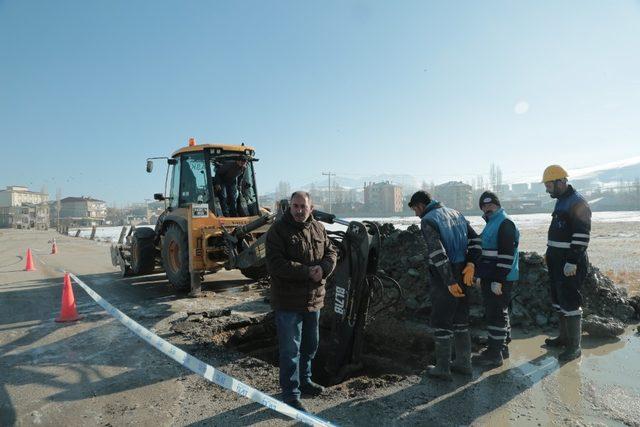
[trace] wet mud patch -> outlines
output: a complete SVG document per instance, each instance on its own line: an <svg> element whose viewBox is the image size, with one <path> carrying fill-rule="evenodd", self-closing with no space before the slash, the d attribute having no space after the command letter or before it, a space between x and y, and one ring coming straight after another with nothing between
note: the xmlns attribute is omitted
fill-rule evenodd
<svg viewBox="0 0 640 427"><path fill-rule="evenodd" d="M267 364L277 368L279 355L274 312L250 314L235 312L229 309L218 309L200 312L188 312L187 316L173 322L171 330L199 346L201 352L207 347L215 346L217 351L224 350L237 353L237 365L249 370L264 369ZM389 345L389 340L367 340L360 363L351 367L340 380L349 387L345 389L348 395L357 394L363 390L384 387L390 383L397 382L409 375L418 373L425 368L427 359L417 358L415 353L400 350L407 345L397 346ZM313 380L324 385L332 385L336 383L336 377L325 369L328 359L332 356L330 335L332 331L321 325L319 350L313 362ZM403 339L396 328L389 328L387 336L394 336L396 340ZM371 335L379 337L380 328L376 328L377 333Z"/></svg>
<svg viewBox="0 0 640 427"><path fill-rule="evenodd" d="M234 312L229 309L218 309L200 312L188 312L186 318L175 321L171 327L172 331L185 336L197 344L208 346L213 345L233 350L272 363L273 360L277 360L277 341L274 316L272 312L252 315ZM276 354L275 359L273 354L274 350Z"/></svg>

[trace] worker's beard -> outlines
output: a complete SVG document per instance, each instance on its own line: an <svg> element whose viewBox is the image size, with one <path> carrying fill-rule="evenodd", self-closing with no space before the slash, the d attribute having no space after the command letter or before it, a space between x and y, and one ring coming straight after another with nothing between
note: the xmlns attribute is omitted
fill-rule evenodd
<svg viewBox="0 0 640 427"><path fill-rule="evenodd" d="M556 199L560 196L560 194L557 183L554 183L553 188L549 191L547 191L551 198Z"/></svg>
<svg viewBox="0 0 640 427"><path fill-rule="evenodd" d="M495 211L487 211L487 212L483 214L482 218L487 222L488 222L495 213Z"/></svg>
<svg viewBox="0 0 640 427"><path fill-rule="evenodd" d="M296 221L301 223L306 222L307 218L308 220L308 215L304 213L293 213L293 216Z"/></svg>

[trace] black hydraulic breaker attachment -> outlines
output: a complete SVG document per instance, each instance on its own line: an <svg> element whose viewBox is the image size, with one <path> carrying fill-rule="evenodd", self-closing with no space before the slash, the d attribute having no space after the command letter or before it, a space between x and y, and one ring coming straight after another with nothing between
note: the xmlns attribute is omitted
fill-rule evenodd
<svg viewBox="0 0 640 427"><path fill-rule="evenodd" d="M377 224L369 221L345 221L325 212L313 211L315 219L331 224L338 223L347 227L347 231L328 232L329 236L338 249L339 254L336 269L328 279L327 288L334 291L333 312L331 335L326 353L324 370L329 382L334 384L341 382L352 373L362 368L362 355L365 336L364 332L371 317L381 310L378 306L383 305L382 309L402 299L402 291L397 282L377 269L381 246L381 239ZM397 294L395 300L390 302L384 295L389 288L393 288ZM377 309L376 313L371 313L371 309ZM328 300L328 309L332 303Z"/></svg>

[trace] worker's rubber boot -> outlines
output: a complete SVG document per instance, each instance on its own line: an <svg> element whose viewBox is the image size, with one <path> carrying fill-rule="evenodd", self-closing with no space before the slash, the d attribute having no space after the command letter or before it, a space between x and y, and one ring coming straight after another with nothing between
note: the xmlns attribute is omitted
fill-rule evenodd
<svg viewBox="0 0 640 427"><path fill-rule="evenodd" d="M567 322L565 316L561 315L559 319L559 333L558 337L554 338L549 338L545 339L545 345L549 347L562 347L567 345Z"/></svg>
<svg viewBox="0 0 640 427"><path fill-rule="evenodd" d="M451 366L451 371L454 372L465 375L472 375L471 354L471 339L470 334L467 330L466 332L454 332L455 359Z"/></svg>
<svg viewBox="0 0 640 427"><path fill-rule="evenodd" d="M300 390L302 395L316 397L320 395L324 392L325 388L322 386L310 380L301 381Z"/></svg>
<svg viewBox="0 0 640 427"><path fill-rule="evenodd" d="M427 375L434 378L450 381L452 378L450 369L451 347L451 337L441 338L437 337L435 340L435 352L436 364L435 366L431 365L427 367Z"/></svg>
<svg viewBox="0 0 640 427"><path fill-rule="evenodd" d="M502 352L503 342L498 340L490 339L489 342L488 347L477 356L473 356L472 360L472 364L484 367L493 368L498 367L503 365L503 361Z"/></svg>
<svg viewBox="0 0 640 427"><path fill-rule="evenodd" d="M508 330L506 338L501 350L501 352L503 360L509 358L510 356L509 348L508 346L512 339L511 338L511 334L510 325Z"/></svg>
<svg viewBox="0 0 640 427"><path fill-rule="evenodd" d="M565 351L559 354L558 359L565 362L573 360L581 356L581 315L574 316L566 316L567 343Z"/></svg>
<svg viewBox="0 0 640 427"><path fill-rule="evenodd" d="M502 346L501 353L503 359L507 359L511 356L510 355L509 349L507 344L505 344Z"/></svg>

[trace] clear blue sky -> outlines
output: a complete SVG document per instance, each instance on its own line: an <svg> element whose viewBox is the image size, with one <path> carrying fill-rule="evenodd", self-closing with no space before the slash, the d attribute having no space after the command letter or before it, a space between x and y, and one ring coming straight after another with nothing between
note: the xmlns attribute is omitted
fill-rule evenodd
<svg viewBox="0 0 640 427"><path fill-rule="evenodd" d="M506 178L538 175L549 162L576 168L640 155L640 1L322 1L56 1L0 0L0 142L2 149L1 185L26 184L38 190L44 184L53 196L59 187L64 195L91 195L111 202L142 201L163 188L164 173L145 174L145 157L169 154L193 136L200 142L242 143L258 148L258 188L263 192L273 191L278 181L285 180L296 186L320 179L322 170L355 177L375 173L407 173L436 183L455 178L467 180L478 174L487 174L491 161L501 166Z"/></svg>

